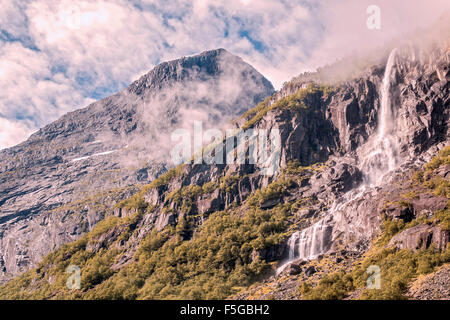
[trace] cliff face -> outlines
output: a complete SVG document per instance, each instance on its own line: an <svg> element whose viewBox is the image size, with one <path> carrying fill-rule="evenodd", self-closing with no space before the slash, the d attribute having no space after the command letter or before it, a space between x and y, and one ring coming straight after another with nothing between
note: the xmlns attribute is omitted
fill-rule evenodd
<svg viewBox="0 0 450 320"><path fill-rule="evenodd" d="M55 252L44 260L37 270L27 273L23 279L33 279L33 284L15 293L20 279L11 281L4 289L5 297L102 298L222 298L235 293L236 286L246 286L271 271L286 272L295 277L300 273L306 279L316 273L317 266L302 267L331 255L336 263L345 259L350 264L368 250L375 239L382 235L385 246L415 250L419 248L429 249L434 241L438 252L444 251L448 242L448 157L450 111L449 104L450 52L446 43L425 49L405 45L391 51L381 62L368 68L359 77L337 84L314 83L297 78L236 121L239 129L262 129L279 134L281 148L278 163L281 169L274 175L262 175L262 164L230 164L224 165L188 164L169 171L131 197L104 212L109 216L99 226L76 242ZM82 291L72 292L64 287L64 274L60 271L71 264L80 265L82 276ZM386 221L399 225L395 239L383 227ZM153 81L145 80L139 85L132 85L135 91L154 86ZM400 230L409 222L417 223L415 229ZM270 281L280 281L274 274ZM250 298L247 293L240 298Z"/></svg>
<svg viewBox="0 0 450 320"><path fill-rule="evenodd" d="M402 185L402 177L412 170L420 168L449 143L449 65L450 59L448 47L444 46L425 51L409 47L403 47L395 51L395 61L390 72L391 77L388 94L390 98L389 108L393 111L388 125L392 128L389 135L395 138L395 145L389 145L389 151L372 140L379 136L380 121L388 121L380 118L384 80L386 72L387 57L383 64L369 68L362 77L333 88L322 87L300 82L288 84L291 94L286 94L286 89L273 96L267 104L269 111L261 111L263 117L251 127L255 129L279 129L282 149L279 161L282 169L294 162L301 166L323 163L321 170L305 170L301 183L278 199L273 198L260 208L272 207L278 204L304 199L314 199L315 204L307 208L308 216L317 219L323 217L328 220L328 234L317 234L325 249L334 250L343 244L349 249L364 251L381 230L381 219L383 214L398 214L398 208L386 208L386 202L397 200L406 187ZM203 185L209 181L220 180L232 175L237 177L235 193L219 189L207 196L202 195L195 199L192 214L226 209L235 204L241 204L256 190L263 188L280 177L282 171L273 177L262 176L258 165L198 166L184 166L184 173L167 184L147 191L144 195L145 201L160 208L150 215L160 230L170 223L176 224L182 212L166 195L179 189L193 185ZM434 212L447 206L445 199L423 195L416 201L419 209L411 209L417 214L422 209L421 202L435 203ZM299 91L306 94L297 108L283 108L285 100L297 96ZM249 117L240 120L240 126L245 128L252 118L259 115L250 113ZM167 206L173 209L169 215L159 213ZM396 161L391 171L386 165L389 161ZM392 159L384 155L390 151Z"/></svg>
<svg viewBox="0 0 450 320"><path fill-rule="evenodd" d="M139 185L148 183L166 170L168 155L171 130L178 127L190 129L193 118L206 121L212 126L225 122L241 113L274 91L271 83L244 61L222 49L218 49L195 56L162 63L119 93L92 104L86 108L70 113L41 129L20 145L0 151L0 282L31 268L45 255L62 244L77 239L103 218L111 206L136 192Z"/></svg>

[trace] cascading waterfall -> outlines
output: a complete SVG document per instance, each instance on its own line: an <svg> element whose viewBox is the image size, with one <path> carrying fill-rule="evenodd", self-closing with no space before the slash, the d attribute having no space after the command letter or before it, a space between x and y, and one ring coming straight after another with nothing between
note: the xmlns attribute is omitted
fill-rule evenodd
<svg viewBox="0 0 450 320"><path fill-rule="evenodd" d="M277 273L280 273L288 265L293 261L298 259L307 260L311 260L318 257L321 254L329 250L331 237L332 227L326 219L324 218L313 225L301 231L295 232L288 240L287 246L288 248L288 261L278 268Z"/></svg>
<svg viewBox="0 0 450 320"><path fill-rule="evenodd" d="M393 69L395 66L397 48L390 53L387 63L381 89L381 104L378 117L378 124L377 135L373 137L361 148L363 150L360 156L363 160L359 168L363 174L364 178L364 184L346 193L338 200L333 203L325 218L305 229L292 234L287 243L288 249L288 260L278 268L277 273L279 273L294 260L311 260L328 251L331 245L332 219L334 213L342 209L349 203L364 195L368 187L377 185L382 179L385 174L395 169L398 164L398 142L394 134L396 114L392 107L391 94L391 87L393 75Z"/></svg>
<svg viewBox="0 0 450 320"><path fill-rule="evenodd" d="M396 113L393 109L391 98L391 86L393 75L393 69L395 65L397 48L390 53L386 67L381 90L381 104L378 117L378 126L377 135L373 138L369 140L367 144L362 148L362 152L360 156L363 160L360 170L364 173L365 182L370 185L377 185L383 178L385 174L395 169L398 164L398 141L394 133L395 125Z"/></svg>
<svg viewBox="0 0 450 320"><path fill-rule="evenodd" d="M310 227L298 232L294 233L290 238L288 242L289 252L289 260L296 259L312 259L316 257L329 248L326 248L327 244L327 239L331 234L331 227L323 219L318 222Z"/></svg>

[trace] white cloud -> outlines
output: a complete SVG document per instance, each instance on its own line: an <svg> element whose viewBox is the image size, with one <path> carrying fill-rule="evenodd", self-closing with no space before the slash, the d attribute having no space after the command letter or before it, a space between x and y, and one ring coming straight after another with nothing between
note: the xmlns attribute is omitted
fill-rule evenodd
<svg viewBox="0 0 450 320"><path fill-rule="evenodd" d="M27 120L33 129L46 124L68 111L78 108L90 101L125 86L160 62L222 46L250 63L272 81L277 88L295 75L333 61L355 50L370 50L399 35L429 24L450 6L448 0L436 0L431 3L419 0L403 1L380 0L376 3L381 7L382 27L380 31L369 31L366 27L366 8L374 1L362 0L257 0L176 0L172 1L160 0L80 0L30 1L2 0L0 21L0 116L14 123ZM5 38L6 33L8 40L21 38L19 42L9 43ZM0 135L5 129L0 126Z"/></svg>
<svg viewBox="0 0 450 320"><path fill-rule="evenodd" d="M77 107L81 107L93 100L83 96L81 92L75 89L71 80L66 78L62 73L51 73L51 62L46 54L23 47L20 43L6 43L0 49L0 87L5 89L0 91L0 118L9 119L9 126L0 126L0 133L5 135L4 131L11 127L11 122L16 124L20 121L25 124L29 131L37 129L42 124L55 120L63 114L72 110ZM26 132L20 125L18 132ZM26 138L25 134L22 138Z"/></svg>
<svg viewBox="0 0 450 320"><path fill-rule="evenodd" d="M10 147L19 143L23 141L25 136L27 137L34 131L27 126L27 125L22 122L17 122L19 121L14 122L4 118L0 118L0 149Z"/></svg>

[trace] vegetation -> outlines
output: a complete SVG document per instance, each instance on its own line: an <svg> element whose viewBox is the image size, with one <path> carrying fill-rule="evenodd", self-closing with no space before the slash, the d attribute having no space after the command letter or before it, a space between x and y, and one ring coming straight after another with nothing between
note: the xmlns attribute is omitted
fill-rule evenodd
<svg viewBox="0 0 450 320"><path fill-rule="evenodd" d="M224 298L236 291L236 286L248 285L269 269L270 265L254 253L279 243L286 237L287 219L288 215L287 211L269 212L251 208L242 216L228 211L214 212L199 229L191 240L184 242L173 227L167 227L161 233L154 230L142 241L132 263L116 272L110 269L122 253L113 246L101 250L95 254L87 249L87 244L94 238L112 228L122 225L129 225L129 221L113 217L98 224L93 231L77 241L65 246L46 257L37 270L33 270L2 287L0 298L16 299L31 298L65 298L128 299L142 298L149 299L198 299L202 298L213 299ZM70 265L76 265L81 268L82 278L82 290L69 291L65 286L66 279L65 270ZM36 287L30 284L32 280Z"/></svg>
<svg viewBox="0 0 450 320"><path fill-rule="evenodd" d="M347 293L354 288L352 275L341 272L336 272L325 276L319 281L318 285L314 289L309 283L303 283L300 288L300 292L303 299L308 300L335 300L342 299L347 296Z"/></svg>
<svg viewBox="0 0 450 320"><path fill-rule="evenodd" d="M269 97L259 104L253 109L246 112L242 117L246 119L250 118L247 122L243 127L244 130L249 128L262 119L269 111L277 109L288 109L293 110L308 109L311 105L311 101L307 98L318 94L322 97L327 97L332 91L331 87L325 86L321 86L311 83L305 88L299 89L296 93L280 99L277 101L271 104L270 103L273 97Z"/></svg>
<svg viewBox="0 0 450 320"><path fill-rule="evenodd" d="M239 291L242 286L247 286L261 277L272 268L271 264L264 260L264 252L269 248L277 245L288 237L289 220L293 218L288 205L280 205L270 210L262 210L257 206L250 206L243 212L238 209L230 209L213 213L188 237L197 216L189 213L188 205L198 196L218 189L228 192L234 191L241 177L230 175L222 178L217 182L211 182L201 186L189 186L178 189L166 195L171 202L181 204L181 212L176 226L168 226L161 231L153 230L137 244L137 249L127 264L120 269L113 268L128 252L120 250L120 244L129 239L137 225L152 208L145 205L142 192L121 203L120 208L137 209L134 215L126 218L110 217L101 222L90 232L77 241L66 245L46 257L39 267L12 281L0 289L0 299L32 299L36 298L79 299L213 299L224 298ZM258 201L280 195L292 185L292 180L283 177L252 197ZM80 290L69 290L66 286L68 275L64 272L69 265L76 265L80 267L82 276ZM95 252L90 248L104 239L104 234L111 234L115 230L119 230L121 234ZM174 210L165 206L163 210Z"/></svg>
<svg viewBox="0 0 450 320"><path fill-rule="evenodd" d="M300 175L304 173L309 171L314 172L319 172L323 170L326 166L324 163L317 163L310 166L302 166L298 160L288 161L286 168L284 168L284 173L294 175Z"/></svg>
<svg viewBox="0 0 450 320"><path fill-rule="evenodd" d="M426 189L431 190L434 195L443 197L450 198L450 181L436 174L435 175L435 170L441 167L441 166L450 164L450 146L447 146L440 151L437 156L433 158L430 162L425 165L425 169L416 171L413 175L412 181Z"/></svg>
<svg viewBox="0 0 450 320"><path fill-rule="evenodd" d="M337 272L324 276L314 288L308 283L302 284L299 291L303 299L341 299L346 297L353 291L358 288L362 290L359 299L394 300L405 299L404 293L409 283L416 277L420 275L429 273L434 271L436 267L450 261L450 245L445 252L439 253L432 247L428 249L415 252L408 250L400 250L396 248L388 248L378 249L367 254L361 263L352 269L350 273ZM367 280L370 275L366 271L372 265L378 266L381 271L381 284L380 289L367 289Z"/></svg>
<svg viewBox="0 0 450 320"><path fill-rule="evenodd" d="M247 201L248 206L258 206L269 200L280 198L284 196L290 188L296 186L294 179L286 177L287 176L282 175L277 181L273 182L265 188L258 190L252 194Z"/></svg>

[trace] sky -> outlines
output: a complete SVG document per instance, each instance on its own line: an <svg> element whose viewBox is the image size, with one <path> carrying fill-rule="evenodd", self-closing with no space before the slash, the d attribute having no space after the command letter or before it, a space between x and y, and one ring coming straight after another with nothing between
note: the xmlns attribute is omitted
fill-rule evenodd
<svg viewBox="0 0 450 320"><path fill-rule="evenodd" d="M248 62L271 81L277 90L286 81L299 74L333 62L352 53L374 49L391 40L420 28L426 28L445 11L450 10L450 0L271 0L98 0L0 0L0 149L12 146L25 140L31 133L71 111L76 110L122 89L161 62L218 48L224 48ZM366 24L371 15L366 9L373 4L380 8L380 29L369 29Z"/></svg>

